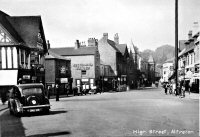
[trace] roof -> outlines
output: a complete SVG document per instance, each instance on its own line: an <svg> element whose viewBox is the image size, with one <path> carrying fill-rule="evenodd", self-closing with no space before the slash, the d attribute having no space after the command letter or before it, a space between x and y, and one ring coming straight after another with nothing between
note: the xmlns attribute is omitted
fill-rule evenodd
<svg viewBox="0 0 200 137"><path fill-rule="evenodd" d="M186 53L194 49L195 45L193 43L193 45L187 48L186 49L184 53Z"/></svg>
<svg viewBox="0 0 200 137"><path fill-rule="evenodd" d="M10 33L13 38L14 36L15 41L16 39L18 43L19 41L19 43L24 41L22 39L20 36L17 31L16 31L12 25L9 21L9 20L11 17L5 13L0 10L0 22L6 30Z"/></svg>
<svg viewBox="0 0 200 137"><path fill-rule="evenodd" d="M49 50L47 56L46 54L45 59L56 59L67 60L71 60L69 59L68 59L53 52Z"/></svg>
<svg viewBox="0 0 200 137"><path fill-rule="evenodd" d="M117 44L116 46L120 52L124 55L125 51L126 51L127 45L125 44Z"/></svg>
<svg viewBox="0 0 200 137"><path fill-rule="evenodd" d="M46 40L45 39L44 32L42 24L41 16L10 16L1 11L0 12L0 22L2 23L3 27L5 27L14 38L16 40L20 43L22 42L26 44L25 45L31 48L35 48L37 44L38 38L38 34L40 31L42 39L44 40L43 45L44 43L44 49L47 50Z"/></svg>
<svg viewBox="0 0 200 137"><path fill-rule="evenodd" d="M77 49L76 49L73 47L64 47L62 48L51 48L50 51L51 51L58 55L63 56L73 56L88 55L95 55L96 53L97 47L81 47Z"/></svg>
<svg viewBox="0 0 200 137"><path fill-rule="evenodd" d="M120 51L116 46L116 43L114 41L107 39L108 44L112 46L117 52L121 52Z"/></svg>
<svg viewBox="0 0 200 137"><path fill-rule="evenodd" d="M179 51L181 51L186 47L185 42L186 44L187 40L179 40Z"/></svg>

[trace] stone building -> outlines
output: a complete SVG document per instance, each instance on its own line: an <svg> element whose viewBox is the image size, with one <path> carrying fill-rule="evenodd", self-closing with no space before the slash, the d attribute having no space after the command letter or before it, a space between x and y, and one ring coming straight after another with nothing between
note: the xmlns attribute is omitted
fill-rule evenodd
<svg viewBox="0 0 200 137"><path fill-rule="evenodd" d="M54 48L52 48L49 50L61 56L71 60L71 75L73 79L72 87L76 86L84 88L82 89L87 89L92 88L96 85L99 80L100 76L100 58L97 46L97 40L93 38L90 38L88 41L88 46L86 46L84 42L79 42L79 40L76 40L75 45L75 47Z"/></svg>
<svg viewBox="0 0 200 137"><path fill-rule="evenodd" d="M47 46L44 32L42 23L41 16L10 16L4 12L0 11L0 86L1 90L7 90L8 87L19 83L25 83L40 82L44 84L45 82L44 58L47 51Z"/></svg>
<svg viewBox="0 0 200 137"><path fill-rule="evenodd" d="M128 50L126 44L119 44L119 39L118 34L115 34L114 39L114 41L108 39L108 33L104 33L102 38L98 41L98 48L100 56L101 70L101 77L104 82L104 87L108 89L107 90L113 89L114 91L120 85L127 84L127 60L129 56Z"/></svg>

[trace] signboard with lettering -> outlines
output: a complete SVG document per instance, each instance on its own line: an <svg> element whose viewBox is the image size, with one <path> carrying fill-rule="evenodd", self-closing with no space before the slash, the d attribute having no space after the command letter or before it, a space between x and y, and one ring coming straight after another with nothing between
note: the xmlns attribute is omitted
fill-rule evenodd
<svg viewBox="0 0 200 137"><path fill-rule="evenodd" d="M88 63L84 64L73 64L73 67L77 70L90 70L90 68L94 65L91 63Z"/></svg>
<svg viewBox="0 0 200 137"><path fill-rule="evenodd" d="M23 79L30 79L30 75L23 75Z"/></svg>
<svg viewBox="0 0 200 137"><path fill-rule="evenodd" d="M60 78L60 82L63 83L68 83L68 78Z"/></svg>

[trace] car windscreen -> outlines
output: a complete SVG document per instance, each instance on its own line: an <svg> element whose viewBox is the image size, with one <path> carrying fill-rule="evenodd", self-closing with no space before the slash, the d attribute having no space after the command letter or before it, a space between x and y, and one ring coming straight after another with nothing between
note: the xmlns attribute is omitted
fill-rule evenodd
<svg viewBox="0 0 200 137"><path fill-rule="evenodd" d="M30 88L27 88L22 90L23 94L25 95L38 94L42 94L42 89L37 87L38 88L32 88L34 87Z"/></svg>

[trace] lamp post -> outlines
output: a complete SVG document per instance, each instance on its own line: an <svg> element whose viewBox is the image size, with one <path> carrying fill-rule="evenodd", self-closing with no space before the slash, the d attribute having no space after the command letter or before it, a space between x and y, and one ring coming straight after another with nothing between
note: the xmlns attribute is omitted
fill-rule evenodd
<svg viewBox="0 0 200 137"><path fill-rule="evenodd" d="M176 92L178 89L178 0L175 0L175 78L176 88ZM177 96L177 91L176 94Z"/></svg>

